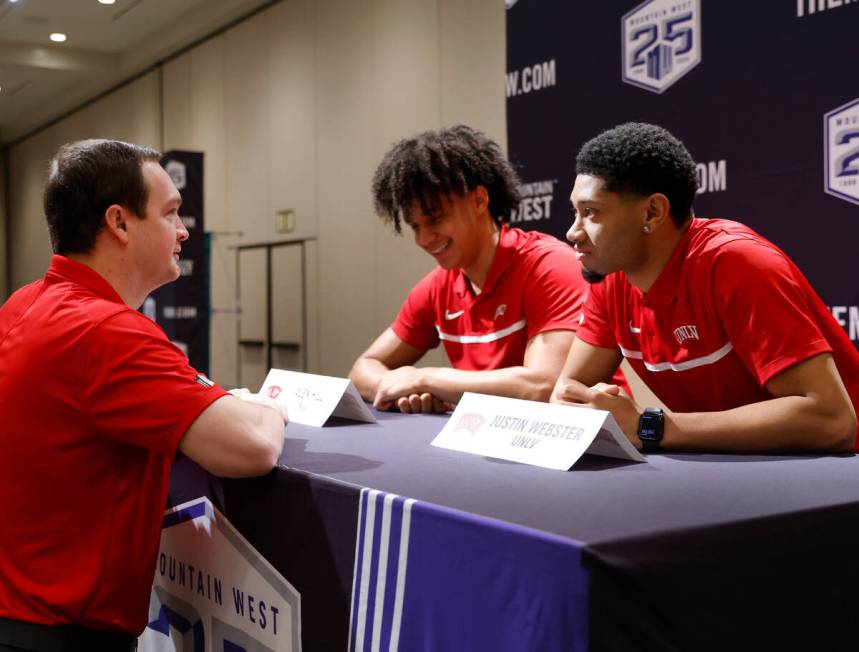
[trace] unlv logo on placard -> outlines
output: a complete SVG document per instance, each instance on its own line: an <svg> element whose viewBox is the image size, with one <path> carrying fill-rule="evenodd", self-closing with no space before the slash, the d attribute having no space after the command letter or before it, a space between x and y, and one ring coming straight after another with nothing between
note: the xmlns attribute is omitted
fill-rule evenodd
<svg viewBox="0 0 859 652"><path fill-rule="evenodd" d="M848 201L859 204L859 97L826 114L824 120L825 166L825 192Z"/></svg>
<svg viewBox="0 0 859 652"><path fill-rule="evenodd" d="M701 61L701 51L700 0L647 0L622 17L622 55L623 65L622 78L624 82L658 93L662 93L686 74Z"/></svg>

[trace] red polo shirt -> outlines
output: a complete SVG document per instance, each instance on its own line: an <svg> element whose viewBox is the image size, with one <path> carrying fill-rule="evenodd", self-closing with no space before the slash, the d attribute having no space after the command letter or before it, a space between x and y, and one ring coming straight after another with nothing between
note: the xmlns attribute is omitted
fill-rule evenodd
<svg viewBox="0 0 859 652"><path fill-rule="evenodd" d="M0 309L0 476L4 487L0 494L0 616L44 624L66 623L138 634L145 626L171 464L179 442L198 415L225 391L201 382L184 354L170 343L158 325L124 304L112 287L91 268L56 255L44 278L17 291Z"/></svg>
<svg viewBox="0 0 859 652"><path fill-rule="evenodd" d="M458 269L448 270L438 267L422 279L410 292L391 328L400 339L423 351L435 348L441 340L453 368L468 370L488 370L522 365L527 342L538 333L553 330L576 330L586 286L572 248L551 236L534 231L528 232L503 226L489 274L480 294L475 294L463 272Z"/></svg>
<svg viewBox="0 0 859 652"><path fill-rule="evenodd" d="M614 273L592 287L577 336L596 347L619 348L636 372L669 409L679 412L720 411L773 398L764 387L771 378L791 366L823 352L831 352L855 408L859 408L859 353L797 267L774 245L742 224L725 220L694 219L652 288L646 293L631 285L623 272Z"/></svg>

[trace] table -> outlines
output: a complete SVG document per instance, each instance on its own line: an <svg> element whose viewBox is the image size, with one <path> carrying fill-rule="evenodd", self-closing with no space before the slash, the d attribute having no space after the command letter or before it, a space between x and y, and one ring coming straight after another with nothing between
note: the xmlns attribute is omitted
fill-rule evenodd
<svg viewBox="0 0 859 652"><path fill-rule="evenodd" d="M302 594L302 635L305 650L558 650L859 649L859 632L851 622L859 604L859 458L852 456L789 456L672 454L649 455L647 465L585 456L568 472L553 471L436 448L429 444L445 423L443 416L378 413L378 425L334 420L321 429L290 424L278 469L262 479L231 481L213 479L186 459L175 465L171 498L175 504L205 493L249 540Z"/></svg>

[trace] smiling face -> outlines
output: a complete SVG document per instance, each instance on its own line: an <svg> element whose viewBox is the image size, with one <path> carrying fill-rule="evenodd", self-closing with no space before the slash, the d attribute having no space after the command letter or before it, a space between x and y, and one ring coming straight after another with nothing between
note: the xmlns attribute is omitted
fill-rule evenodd
<svg viewBox="0 0 859 652"><path fill-rule="evenodd" d="M648 198L624 195L605 190L605 182L602 178L581 173L576 179L570 199L575 217L574 221L566 236L569 241L575 245L576 255L583 267L583 274L588 281L593 282L610 273L621 270L629 273L639 268L647 260L643 232L647 216Z"/></svg>
<svg viewBox="0 0 859 652"><path fill-rule="evenodd" d="M180 275L179 258L181 243L188 238L188 232L179 215L179 208L182 201L179 193L169 176L159 164L153 161L145 161L142 166L142 174L148 189L148 197L145 216L141 218L131 216L127 223L129 238L129 256L136 272L153 289L177 279Z"/></svg>
<svg viewBox="0 0 859 652"><path fill-rule="evenodd" d="M429 214L424 214L417 203L406 221L413 232L416 244L436 259L439 265L446 269L460 268L467 271L473 268L485 255L487 250L494 251L495 242L494 238L495 228L486 206L485 193L477 189L463 195L440 196L437 210Z"/></svg>

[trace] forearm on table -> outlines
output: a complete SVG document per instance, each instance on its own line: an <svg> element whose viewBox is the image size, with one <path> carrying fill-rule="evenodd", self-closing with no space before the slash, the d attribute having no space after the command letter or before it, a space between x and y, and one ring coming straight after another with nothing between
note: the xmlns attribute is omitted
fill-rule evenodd
<svg viewBox="0 0 859 652"><path fill-rule="evenodd" d="M349 374L349 378L354 384L363 398L368 401L373 401L375 397L378 385L383 375L390 369L380 361L374 358L362 357L357 360L353 366Z"/></svg>
<svg viewBox="0 0 859 652"><path fill-rule="evenodd" d="M687 413L665 413L665 431L662 445L664 449L694 451L767 452L793 453L802 452L849 452L853 448L857 423L842 411L832 409L807 396L784 396L719 412Z"/></svg>
<svg viewBox="0 0 859 652"><path fill-rule="evenodd" d="M459 401L465 392L472 392L540 401L547 401L552 390L555 378L551 372L523 366L515 366L501 369L474 371L437 367L422 368L421 391L430 393L437 398L454 403Z"/></svg>

